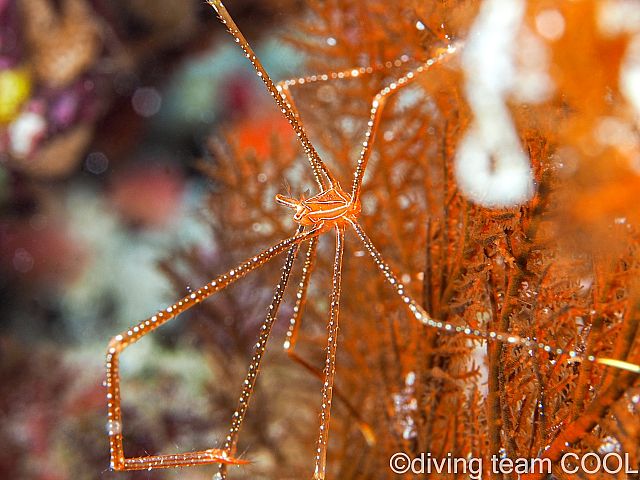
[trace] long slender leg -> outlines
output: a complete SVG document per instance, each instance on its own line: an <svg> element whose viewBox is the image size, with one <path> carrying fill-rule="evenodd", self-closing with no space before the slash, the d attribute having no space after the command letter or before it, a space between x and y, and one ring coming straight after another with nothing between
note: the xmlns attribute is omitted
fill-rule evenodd
<svg viewBox="0 0 640 480"><path fill-rule="evenodd" d="M230 458L235 455L239 435L249 403L271 331L274 323L285 291L289 281L293 265L301 244L297 243L290 246L282 272L280 280L275 290L273 298L268 310L267 316L261 328L260 333L246 378L243 384L243 389L236 410L233 415L231 428L225 442L224 450ZM226 478L226 464L221 463L220 468L221 477ZM313 237L310 242L317 242L317 237ZM300 226L298 232L300 233L304 227Z"/></svg>
<svg viewBox="0 0 640 480"><path fill-rule="evenodd" d="M341 289L341 281L342 259L344 247L344 225L340 224L336 226L336 248L334 262L330 320L328 327L329 331L328 346L325 367L325 378L323 386L321 418L320 432L318 442L316 457L316 463L313 479L318 480L325 479L327 447L332 399L335 370L338 329L339 306Z"/></svg>
<svg viewBox="0 0 640 480"><path fill-rule="evenodd" d="M319 75L313 75L280 81L277 85L287 89L291 86L342 79L355 78L367 74L371 74L377 71L394 67L398 67L414 59L405 55L400 58L393 61L388 61L384 63L380 63L366 67L352 68Z"/></svg>
<svg viewBox="0 0 640 480"><path fill-rule="evenodd" d="M389 61L371 66L347 69L324 74L315 75L311 75L294 79L281 80L276 84L276 88L287 103L295 116L299 119L299 115L293 98L291 94L290 87L300 85L333 80L355 78L376 72L386 68L398 67L412 60L409 56L405 55L393 62Z"/></svg>
<svg viewBox="0 0 640 480"><path fill-rule="evenodd" d="M305 304L310 277L313 267L318 237L314 237L309 243L302 272L302 276L298 288L297 297L284 344L285 351L291 359L305 368L320 380L324 380L324 376L323 372L311 364L305 359L295 352L295 348L301 323L301 319ZM351 416L355 418L362 433L368 445L374 445L376 440L375 435L369 424L364 421L360 413L335 386L333 393L349 410Z"/></svg>
<svg viewBox="0 0 640 480"><path fill-rule="evenodd" d="M270 93L293 128L301 143L307 156L312 168L317 182L321 191L327 190L322 175L323 173L329 181L331 187L337 184L336 180L322 161L319 155L309 140L303 127L299 122L296 114L286 98L282 95L273 82L250 46L240 31L221 1L219 0L206 0L215 10L220 19L242 49L245 55L250 61L254 67L258 76L262 79Z"/></svg>
<svg viewBox="0 0 640 480"><path fill-rule="evenodd" d="M282 241L245 262L192 293L173 305L126 331L112 338L107 349L106 362L107 377L108 421L107 426L110 442L111 468L115 470L125 470L161 468L187 464L195 465L211 463L226 463L237 464L246 462L232 458L224 451L216 449L175 455L161 455L126 459L124 455L122 440L122 425L119 365L119 354L127 347L181 313L255 269L261 266L288 248L317 236L319 229L314 229L301 234L301 230L294 236Z"/></svg>
<svg viewBox="0 0 640 480"><path fill-rule="evenodd" d="M392 94L411 83L420 76L437 64L448 59L461 48L459 45L450 45L435 57L428 60L422 64L380 91L373 99L367 130L354 176L352 191L352 200L358 201L363 178L370 155L375 133L377 131L383 109L388 98Z"/></svg>
<svg viewBox="0 0 640 480"><path fill-rule="evenodd" d="M292 355L296 343L300 324L300 320L306 299L309 282L314 263L317 245L319 237L316 237L310 240L306 255L298 290L295 304L284 344L284 348L287 354Z"/></svg>
<svg viewBox="0 0 640 480"><path fill-rule="evenodd" d="M571 358L579 358L585 361L594 362L634 372L640 373L640 366L622 360L607 358L597 358L591 355L587 355L571 350L566 350L524 337L506 332L473 329L467 326L459 326L433 319L421 306L406 293L403 285L377 250L360 225L356 221L346 218L353 227L385 278L392 286L418 321L430 327L461 334L473 338L483 340L496 340L515 345L520 345Z"/></svg>

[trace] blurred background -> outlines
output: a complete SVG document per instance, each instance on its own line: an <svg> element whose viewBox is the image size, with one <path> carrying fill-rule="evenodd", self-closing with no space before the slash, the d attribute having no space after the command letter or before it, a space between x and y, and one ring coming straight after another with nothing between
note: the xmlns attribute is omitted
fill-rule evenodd
<svg viewBox="0 0 640 480"><path fill-rule="evenodd" d="M177 293L158 264L182 247L195 245L204 255L216 251L210 230L202 221L203 197L216 186L193 168L197 159L207 155L204 144L220 125L253 116L271 99L208 5L199 0L150 1L146 0L0 0L0 478L47 479L117 477L106 471L109 463L104 390L104 352L109 338L187 293L184 285ZM273 31L299 10L295 1L233 1L230 10L274 77L290 76L300 64L300 56L273 38ZM123 368L137 373L163 365L178 365L176 376L195 371L191 387L208 371L194 353L182 355L179 348L158 350L150 343ZM183 409L190 386L168 385L167 396ZM148 428L175 438L164 430L172 419L155 426L151 405L160 400L140 398L151 420ZM139 478L163 478L176 473L145 473ZM215 447L224 429L206 440ZM168 364L157 360L163 354L172 356ZM116 478L137 478L135 474L121 474ZM184 414L198 409L190 403ZM164 342L174 342L171 331ZM173 419L178 426L189 422Z"/></svg>

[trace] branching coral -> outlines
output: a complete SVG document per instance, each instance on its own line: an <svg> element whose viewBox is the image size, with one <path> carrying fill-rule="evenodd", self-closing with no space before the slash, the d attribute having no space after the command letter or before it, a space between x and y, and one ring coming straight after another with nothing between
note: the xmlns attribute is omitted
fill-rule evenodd
<svg viewBox="0 0 640 480"><path fill-rule="evenodd" d="M408 69L392 62L404 56L421 61L454 39L471 43L497 25L533 59L506 47L510 67L493 73L510 88L476 89L475 62L441 65L389 100L362 189L360 222L411 293L436 320L491 331L509 332L554 347L547 350L495 341L484 343L417 324L354 237L348 237L343 272L337 387L346 400L333 416L329 449L328 478L395 478L388 462L400 451L412 459L428 452L434 458L482 459L482 477L526 473L528 478L545 478L547 464L559 479L575 464L560 462L564 454L602 456L615 451L636 470L640 459L638 436L638 374L555 353L555 348L640 363L637 344L639 312L637 211L630 194L639 179L633 161L639 154L635 120L638 112L626 87L635 56L630 34L639 35L640 27L623 26L613 34L600 25L608 15L600 3L586 1L555 8L539 2L509 2L519 12L507 23L480 22L486 12L474 2L345 2L309 2L307 17L290 41L308 54L311 72L328 72L391 62L389 67L361 77L295 87L294 94L305 128L336 176L347 184L355 167L373 95ZM212 147L213 161L202 165L216 184L208 210L224 258L205 266L195 251L183 257L204 281L293 233L293 221L272 200L286 178L296 197L314 184L293 139L266 135L273 149L263 158L237 140L242 134L231 127L225 142ZM277 266L269 265L250 281L214 298L207 308L227 325L217 325L205 348L220 351L259 324L278 276ZM245 438L262 439L292 463L272 469L273 477L300 472L304 463L312 464L317 406L297 400L290 409L310 410L305 428L293 423L305 450L303 462L289 432L268 431L276 411L252 404ZM298 347L300 355L318 370L322 369L333 249L330 241L320 246ZM515 147L518 162L527 161L517 206L513 196L490 197L489 193L462 186L471 145L483 150L485 182L514 180L498 175ZM539 459L544 471L496 471L493 460ZM483 126L499 102L500 119L511 131L483 135ZM526 95L526 87L542 77L548 82L536 95ZM264 397L281 402L281 393L265 386ZM375 434L374 444L362 435L363 423ZM589 46L582 56L575 43L578 36ZM491 44L480 43L483 55L491 56ZM612 9L622 9L625 2L604 2ZM229 348L221 363L239 356ZM316 391L308 377L302 392ZM476 96L496 94L491 101ZM603 467L596 474L610 478Z"/></svg>

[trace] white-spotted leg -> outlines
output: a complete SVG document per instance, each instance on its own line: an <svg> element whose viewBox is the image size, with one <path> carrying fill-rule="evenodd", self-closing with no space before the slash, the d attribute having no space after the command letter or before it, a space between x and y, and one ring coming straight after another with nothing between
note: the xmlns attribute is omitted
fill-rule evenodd
<svg viewBox="0 0 640 480"><path fill-rule="evenodd" d="M240 464L247 462L233 458L226 445L224 450L216 449L181 454L148 456L135 458L125 458L123 448L121 403L119 365L119 354L126 348L141 338L188 309L201 302L212 294L224 288L253 270L263 265L287 249L297 249L299 243L310 239L318 235L318 228L303 232L301 227L295 236L282 241L248 260L182 299L178 302L126 331L112 338L107 349L106 362L106 379L108 406L108 422L107 427L110 444L110 467L115 470L127 470L165 468L181 465L197 465L213 463Z"/></svg>
<svg viewBox="0 0 640 480"><path fill-rule="evenodd" d="M334 379L336 366L336 358L338 329L339 307L341 288L342 261L344 246L344 224L337 224L336 229L336 244L334 261L330 319L328 327L329 333L327 353L325 368L325 378L323 386L320 432L317 447L314 480L324 480L326 468L327 447Z"/></svg>
<svg viewBox="0 0 640 480"><path fill-rule="evenodd" d="M389 96L408 85L414 81L423 74L430 70L433 66L447 60L460 50L461 45L450 45L446 49L442 49L437 56L428 60L390 84L375 95L370 111L370 115L360 156L355 170L351 196L356 202L359 198L362 182L370 155L374 140L385 104Z"/></svg>
<svg viewBox="0 0 640 480"><path fill-rule="evenodd" d="M574 351L551 346L533 339L506 332L493 331L471 328L467 326L459 326L446 322L439 321L433 318L423 309L421 305L411 298L401 283L358 223L349 219L349 223L353 226L364 245L387 282L392 286L417 320L427 326L453 333L461 334L471 338L482 340L502 341L514 345L521 345L551 353L560 356L565 356L569 358L578 358L585 361L598 363L633 372L640 373L640 366L622 360L607 358L597 358L592 355L587 355Z"/></svg>
<svg viewBox="0 0 640 480"><path fill-rule="evenodd" d="M286 353L294 358L298 358L294 351L295 346L297 339L300 325L300 321L306 300L307 292L311 274L313 269L316 252L318 237L314 237L309 243L305 258L305 262L302 271L302 276L299 283L296 299L296 303L293 310L293 314L290 320L285 342L284 347Z"/></svg>
<svg viewBox="0 0 640 480"><path fill-rule="evenodd" d="M305 368L320 380L324 380L324 373L298 354L295 350L307 295L308 285L313 268L318 237L316 237L309 241L309 246L305 258L305 262L302 271L302 276L299 283L295 304L284 344L285 351L291 359ZM368 445L373 446L376 441L375 435L371 427L362 417L359 411L354 407L346 396L342 394L338 388L334 387L333 393L346 407L352 417L356 420L361 431Z"/></svg>
<svg viewBox="0 0 640 480"><path fill-rule="evenodd" d="M314 173L315 178L321 191L326 189L322 174L329 180L329 188L338 183L323 162L307 136L305 131L292 107L284 96L282 96L257 57L220 0L206 0L214 9L222 22L243 50L245 57L249 59L256 71L258 76L262 79L270 93L293 128L304 149Z"/></svg>
<svg viewBox="0 0 640 480"><path fill-rule="evenodd" d="M225 442L224 451L232 458L235 454L239 435L255 384L260 367L267 345L268 340L287 286L289 281L293 265L301 243L295 243L290 248L282 272L280 280L275 290L273 298L268 310L267 316L260 330L259 338L255 346L255 351L250 364L236 410L233 415L231 428ZM220 464L220 471L223 479L226 475L226 464ZM316 243L317 235L309 241ZM303 227L299 226L298 234L302 232Z"/></svg>

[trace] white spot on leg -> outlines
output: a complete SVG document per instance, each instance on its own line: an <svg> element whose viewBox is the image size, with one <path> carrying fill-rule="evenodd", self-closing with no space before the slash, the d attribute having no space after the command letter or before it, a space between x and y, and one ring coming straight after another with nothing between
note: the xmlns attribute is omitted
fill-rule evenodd
<svg viewBox="0 0 640 480"><path fill-rule="evenodd" d="M109 435L115 435L121 433L121 423L117 421L109 420L106 425L107 431Z"/></svg>

